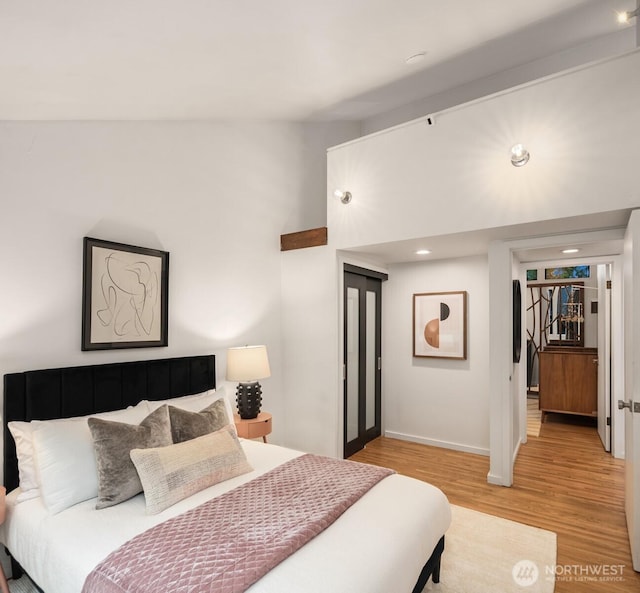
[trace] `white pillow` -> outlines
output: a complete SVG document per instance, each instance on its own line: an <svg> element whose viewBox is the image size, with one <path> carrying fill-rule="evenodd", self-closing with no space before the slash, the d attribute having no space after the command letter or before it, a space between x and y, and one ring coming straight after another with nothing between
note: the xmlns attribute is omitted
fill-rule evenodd
<svg viewBox="0 0 640 593"><path fill-rule="evenodd" d="M18 464L20 492L16 498L17 503L40 496L33 451L32 426L30 422L16 421L12 421L7 424L15 442Z"/></svg>
<svg viewBox="0 0 640 593"><path fill-rule="evenodd" d="M148 406L143 401L136 406L121 410L73 418L31 422L35 466L41 495L45 505L51 514L55 514L78 503L98 496L98 487L97 468L93 443L87 420L90 416L138 425L148 414Z"/></svg>
<svg viewBox="0 0 640 593"><path fill-rule="evenodd" d="M227 415L230 420L230 424L235 432L234 415L234 411L223 387L196 394L187 396L155 401L147 401L151 412L165 404L193 412L199 412L208 407L219 399L223 399L225 404Z"/></svg>
<svg viewBox="0 0 640 593"><path fill-rule="evenodd" d="M34 426L33 422L14 421L8 422L8 427L15 441L18 464L20 492L16 498L16 503L31 499L40 496L39 482L34 458L33 437L33 430ZM95 417L106 418L122 415L123 410L119 410L114 412L107 412L94 415ZM130 406L127 410L137 409L140 413L148 411L146 404L142 403L135 407ZM59 422L60 420L46 421L49 422ZM134 416L134 421L138 414L137 411ZM62 422L67 421L62 418Z"/></svg>

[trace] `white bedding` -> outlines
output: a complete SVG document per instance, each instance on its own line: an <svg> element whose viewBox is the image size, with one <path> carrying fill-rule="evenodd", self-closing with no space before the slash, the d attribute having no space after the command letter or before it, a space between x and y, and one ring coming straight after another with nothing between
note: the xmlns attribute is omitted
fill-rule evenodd
<svg viewBox="0 0 640 593"><path fill-rule="evenodd" d="M443 493L429 484L399 475L392 475L376 485L332 525L248 589L249 593L368 593L411 592L422 568L440 538L448 528L451 518L449 505ZM80 593L85 579L94 567L112 551L139 533L256 477L301 453L280 447L246 440L240 440L254 471L208 488L156 515L146 515L143 494L117 506L95 511L95 499L85 501L54 515L48 514L39 497L16 504L17 490L7 495L7 516L2 532L3 541L13 555L45 593Z"/></svg>

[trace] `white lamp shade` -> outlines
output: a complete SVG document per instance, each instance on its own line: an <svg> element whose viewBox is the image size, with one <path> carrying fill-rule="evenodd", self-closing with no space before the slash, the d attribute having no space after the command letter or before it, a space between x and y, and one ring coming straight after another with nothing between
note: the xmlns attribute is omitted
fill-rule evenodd
<svg viewBox="0 0 640 593"><path fill-rule="evenodd" d="M265 378L270 377L270 370L266 346L262 345L256 346L249 346L229 348L227 354L227 363L226 378L231 381L250 382Z"/></svg>

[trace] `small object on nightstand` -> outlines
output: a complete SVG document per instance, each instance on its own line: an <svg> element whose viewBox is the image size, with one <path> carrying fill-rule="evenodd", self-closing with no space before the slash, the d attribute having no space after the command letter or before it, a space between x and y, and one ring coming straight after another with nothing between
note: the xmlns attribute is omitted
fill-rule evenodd
<svg viewBox="0 0 640 593"><path fill-rule="evenodd" d="M4 522L6 510L6 499L5 501L6 490L4 486L0 486L0 525ZM0 563L0 591L3 593L10 593L6 577L3 569Z"/></svg>
<svg viewBox="0 0 640 593"><path fill-rule="evenodd" d="M270 377L270 370L266 346L260 345L258 346L250 346L229 348L227 352L227 380L239 382L237 389L237 397L238 413L242 419L255 419L260 412L262 391L258 380Z"/></svg>
<svg viewBox="0 0 640 593"><path fill-rule="evenodd" d="M264 443L267 443L267 435L271 433L272 429L272 414L265 412L260 412L256 418L248 419L242 419L239 414L236 414L234 418L236 428L239 436L245 438L250 439L262 437Z"/></svg>

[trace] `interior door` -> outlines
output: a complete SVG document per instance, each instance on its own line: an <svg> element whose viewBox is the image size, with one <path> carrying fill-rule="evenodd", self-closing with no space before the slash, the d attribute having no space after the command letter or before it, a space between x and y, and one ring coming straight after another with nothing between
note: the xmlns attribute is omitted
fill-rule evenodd
<svg viewBox="0 0 640 593"><path fill-rule="evenodd" d="M597 407L598 415L597 420L598 434L606 451L611 451L611 309L610 264L598 264L597 269L598 291L598 350Z"/></svg>
<svg viewBox="0 0 640 593"><path fill-rule="evenodd" d="M371 440L381 435L381 279L345 271L344 279L344 456L349 457L361 449Z"/></svg>
<svg viewBox="0 0 640 593"><path fill-rule="evenodd" d="M624 258L624 299L623 304L624 314L625 400L619 400L618 405L625 408L625 510L634 570L640 571L640 389L640 242L640 210L633 210L631 214L625 235Z"/></svg>

